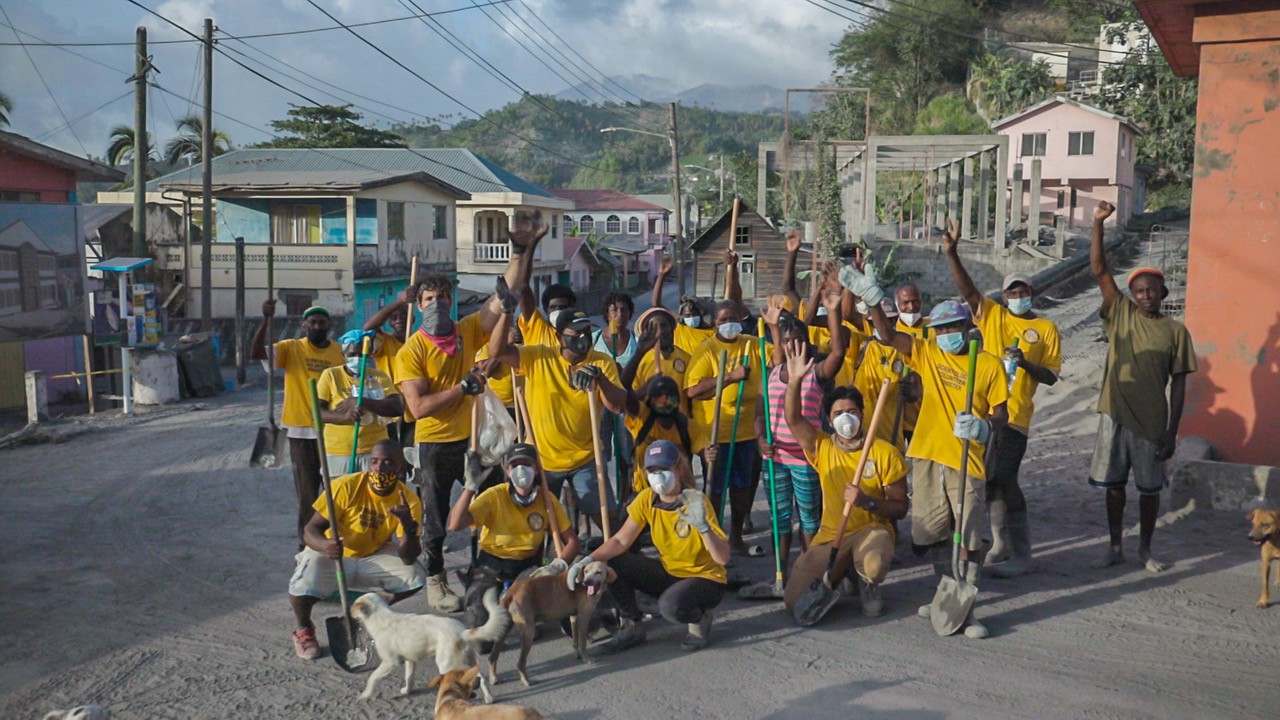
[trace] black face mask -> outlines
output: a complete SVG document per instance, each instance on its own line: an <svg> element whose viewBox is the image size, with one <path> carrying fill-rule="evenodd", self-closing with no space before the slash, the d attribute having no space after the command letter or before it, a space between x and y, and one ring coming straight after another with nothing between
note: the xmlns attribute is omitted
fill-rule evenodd
<svg viewBox="0 0 1280 720"><path fill-rule="evenodd" d="M308 329L306 335L307 338L312 344L317 345L324 343L328 340L328 329Z"/></svg>
<svg viewBox="0 0 1280 720"><path fill-rule="evenodd" d="M590 335L584 334L582 335L563 335L561 340L563 347L575 356L584 356L591 350L592 342Z"/></svg>

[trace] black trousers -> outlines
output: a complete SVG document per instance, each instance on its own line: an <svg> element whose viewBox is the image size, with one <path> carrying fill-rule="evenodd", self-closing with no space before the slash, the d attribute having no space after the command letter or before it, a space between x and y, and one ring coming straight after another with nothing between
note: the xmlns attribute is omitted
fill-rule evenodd
<svg viewBox="0 0 1280 720"><path fill-rule="evenodd" d="M677 623L697 623L706 611L718 606L722 600L726 589L726 585L703 578L678 578L667 573L659 560L635 553L625 553L609 561L609 565L617 574L617 580L608 587L618 603L622 617L637 621L643 616L636 602L635 591L657 598L661 615L669 621Z"/></svg>
<svg viewBox="0 0 1280 720"><path fill-rule="evenodd" d="M1019 485L1019 472L1021 463L1025 455L1028 441L1027 436L1017 430L1006 425L1000 429L993 440L989 454L987 490L987 502L1004 503L1006 512L1026 512L1025 497Z"/></svg>
<svg viewBox="0 0 1280 720"><path fill-rule="evenodd" d="M454 484L463 484L465 469L465 455L470 441L464 440L438 443L421 442L417 445L419 462L418 481L423 508L423 550L427 560L426 567L429 577L444 572L443 546L446 535L446 526ZM494 467L481 488L487 488L502 477L500 469Z"/></svg>
<svg viewBox="0 0 1280 720"><path fill-rule="evenodd" d="M319 441L314 439L288 438L290 457L298 505L297 532L299 542L302 543L303 529L315 513L314 504L319 496L321 485L319 450Z"/></svg>
<svg viewBox="0 0 1280 720"><path fill-rule="evenodd" d="M478 628L488 620L488 614L483 604L484 594L490 589L515 580L518 575L531 567L540 565L540 553L529 558L516 560L505 559L483 552L479 552L472 567L471 580L465 591L464 600L463 623L466 628Z"/></svg>

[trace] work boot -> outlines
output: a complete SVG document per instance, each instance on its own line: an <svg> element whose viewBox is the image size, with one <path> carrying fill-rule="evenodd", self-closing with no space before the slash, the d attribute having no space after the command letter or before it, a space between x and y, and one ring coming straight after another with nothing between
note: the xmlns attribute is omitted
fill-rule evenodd
<svg viewBox="0 0 1280 720"><path fill-rule="evenodd" d="M644 642L646 634L642 625L631 619L623 618L617 632L602 647L602 652L612 654Z"/></svg>
<svg viewBox="0 0 1280 720"><path fill-rule="evenodd" d="M320 649L316 637L316 629L314 627L300 628L294 630L292 634L292 638L296 656L302 659L309 660L315 660L320 654Z"/></svg>
<svg viewBox="0 0 1280 720"><path fill-rule="evenodd" d="M1010 578L1036 571L1032 556L1032 551L1026 512L1009 513L1006 520L1006 526L1011 542L1011 557L1002 563L989 566L989 574L994 577L1001 578Z"/></svg>
<svg viewBox="0 0 1280 720"><path fill-rule="evenodd" d="M983 639L989 636L988 629L975 618L973 606L971 606L964 629L964 636L971 639ZM966 563L963 568L966 578L966 583L972 587L977 588L983 566L977 562ZM974 603L976 604L976 597Z"/></svg>
<svg viewBox="0 0 1280 720"><path fill-rule="evenodd" d="M1010 532L1013 514L1006 514L1004 501L993 501L988 505L989 519L992 535L992 543L987 553L986 562L989 566L1003 562L1008 559L1011 546Z"/></svg>
<svg viewBox="0 0 1280 720"><path fill-rule="evenodd" d="M446 574L442 572L427 579L427 598L429 606L441 612L452 613L459 612L462 608L462 599L452 591L447 582Z"/></svg>
<svg viewBox="0 0 1280 720"><path fill-rule="evenodd" d="M711 610L706 610L699 621L695 623L689 623L686 637L682 643L682 648L687 651L695 651L705 648L709 644L711 624L713 619Z"/></svg>
<svg viewBox="0 0 1280 720"><path fill-rule="evenodd" d="M870 618L879 617L883 612L883 602L880 585L876 583L872 583L859 576L858 582L862 616Z"/></svg>

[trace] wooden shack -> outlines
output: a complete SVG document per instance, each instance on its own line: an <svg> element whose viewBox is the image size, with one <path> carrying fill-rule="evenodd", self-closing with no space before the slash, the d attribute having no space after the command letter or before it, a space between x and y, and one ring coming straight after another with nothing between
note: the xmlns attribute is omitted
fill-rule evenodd
<svg viewBox="0 0 1280 720"><path fill-rule="evenodd" d="M739 274L743 292L743 300L750 304L760 304L771 295L781 291L787 252L784 236L747 203L739 198L739 211L734 245L739 257ZM719 217L699 235L692 245L695 268L695 293L703 297L723 298L725 279L724 254L729 245L732 220L730 210ZM810 250L805 246L797 263L797 271L808 271L810 264ZM808 282L797 282L797 287L803 294Z"/></svg>

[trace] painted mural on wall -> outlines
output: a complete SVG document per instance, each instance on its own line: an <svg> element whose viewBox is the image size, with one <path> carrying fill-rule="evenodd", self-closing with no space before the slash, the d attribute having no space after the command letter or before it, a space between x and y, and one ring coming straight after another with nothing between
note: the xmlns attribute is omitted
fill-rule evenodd
<svg viewBox="0 0 1280 720"><path fill-rule="evenodd" d="M77 206L60 204L0 203L0 342L76 335L85 333L85 269Z"/></svg>

